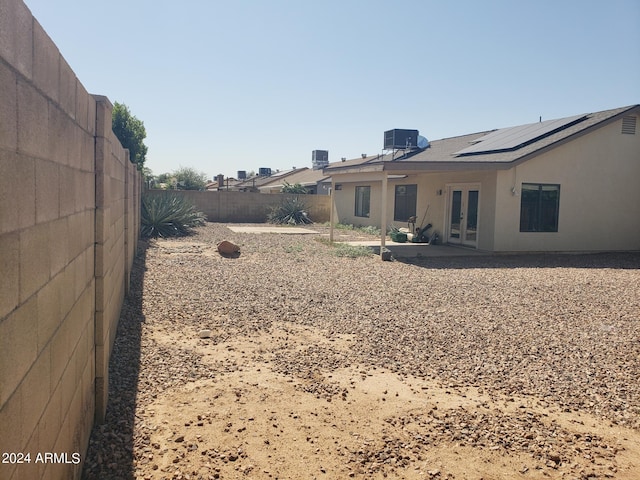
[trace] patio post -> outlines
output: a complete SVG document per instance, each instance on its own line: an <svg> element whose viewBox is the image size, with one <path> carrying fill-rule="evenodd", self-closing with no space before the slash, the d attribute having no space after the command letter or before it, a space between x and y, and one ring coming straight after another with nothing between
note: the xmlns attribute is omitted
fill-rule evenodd
<svg viewBox="0 0 640 480"><path fill-rule="evenodd" d="M330 221L329 219L330 225L329 238L331 245L334 240L334 219L335 199L334 195L335 189L335 183L332 177L331 181L330 194L329 192L330 198Z"/></svg>
<svg viewBox="0 0 640 480"><path fill-rule="evenodd" d="M387 197L388 181L387 174L384 170L382 173L382 190L381 221L381 234L380 257L383 258L383 251L385 247L386 243L386 236L387 214Z"/></svg>

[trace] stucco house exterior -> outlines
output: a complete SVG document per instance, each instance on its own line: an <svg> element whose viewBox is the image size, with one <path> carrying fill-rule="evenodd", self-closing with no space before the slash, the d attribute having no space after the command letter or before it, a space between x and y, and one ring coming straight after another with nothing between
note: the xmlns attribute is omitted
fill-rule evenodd
<svg viewBox="0 0 640 480"><path fill-rule="evenodd" d="M415 215L417 227L431 223L443 242L491 252L539 252L640 251L640 134L638 130L639 104L610 110L431 141L429 147L334 163L324 169L324 173L331 176L335 223L362 225L406 227L408 218Z"/></svg>

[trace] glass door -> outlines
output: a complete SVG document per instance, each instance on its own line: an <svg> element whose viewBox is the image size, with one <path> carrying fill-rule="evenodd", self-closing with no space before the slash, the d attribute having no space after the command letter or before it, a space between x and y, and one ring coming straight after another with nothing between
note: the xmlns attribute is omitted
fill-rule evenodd
<svg viewBox="0 0 640 480"><path fill-rule="evenodd" d="M451 212L450 216L449 235L448 242L460 244L462 239L461 234L461 224L463 216L462 209L462 191L457 189L451 190L450 198Z"/></svg>
<svg viewBox="0 0 640 480"><path fill-rule="evenodd" d="M478 220L479 194L479 187L476 185L458 186L450 187L449 194L449 218L448 243L477 247Z"/></svg>
<svg viewBox="0 0 640 480"><path fill-rule="evenodd" d="M479 190L470 190L472 189L466 191L466 209L465 216L466 220L464 223L464 232L463 243L472 246L477 246L477 234L478 210Z"/></svg>

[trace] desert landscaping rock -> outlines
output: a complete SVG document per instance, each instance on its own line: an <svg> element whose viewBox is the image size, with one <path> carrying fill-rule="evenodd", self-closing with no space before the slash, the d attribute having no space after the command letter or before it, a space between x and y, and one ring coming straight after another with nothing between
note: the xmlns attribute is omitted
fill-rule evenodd
<svg viewBox="0 0 640 480"><path fill-rule="evenodd" d="M210 338L211 338L212 334L212 331L208 329L202 329L198 334L198 336L203 339Z"/></svg>
<svg viewBox="0 0 640 480"><path fill-rule="evenodd" d="M228 241L224 240L217 244L217 249L220 254L224 256L229 256L239 254L240 250L240 247Z"/></svg>
<svg viewBox="0 0 640 480"><path fill-rule="evenodd" d="M134 266L131 291L123 308L110 367L110 395L106 422L93 430L83 478L197 479L232 478L284 479L401 478L411 479L548 478L638 478L640 459L640 254L554 255L424 258L408 262L381 262L379 257L337 257L326 241L328 228L310 225L316 236L233 232L223 224L209 223L190 238L151 241ZM242 250L242 256L230 260L218 254L217 245L224 239ZM339 231L341 241L376 239L355 231Z"/></svg>

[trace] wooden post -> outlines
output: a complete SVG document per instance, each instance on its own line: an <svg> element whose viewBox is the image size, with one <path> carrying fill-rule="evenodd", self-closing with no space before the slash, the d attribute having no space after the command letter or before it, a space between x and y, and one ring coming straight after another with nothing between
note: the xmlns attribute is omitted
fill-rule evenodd
<svg viewBox="0 0 640 480"><path fill-rule="evenodd" d="M383 252L385 248L386 244L386 231L387 219L388 191L387 193L388 185L388 181L387 174L384 170L382 173L382 197L381 214L381 218L380 257L383 258Z"/></svg>
<svg viewBox="0 0 640 480"><path fill-rule="evenodd" d="M330 205L330 227L329 238L331 244L334 240L334 220L335 198L335 182L332 177L330 191L330 200L331 198Z"/></svg>

